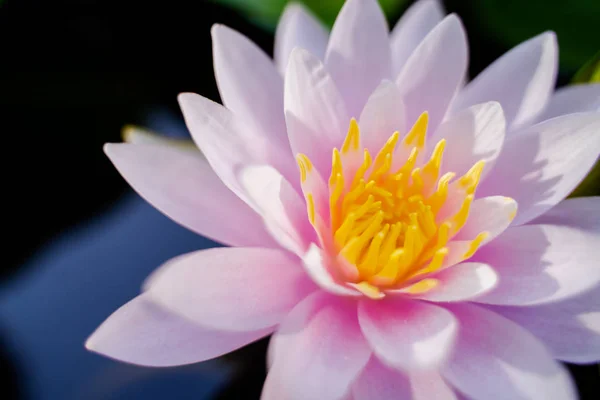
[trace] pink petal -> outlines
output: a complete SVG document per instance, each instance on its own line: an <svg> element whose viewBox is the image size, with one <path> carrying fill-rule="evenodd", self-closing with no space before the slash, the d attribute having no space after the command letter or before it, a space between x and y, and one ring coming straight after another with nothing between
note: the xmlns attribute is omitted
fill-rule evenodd
<svg viewBox="0 0 600 400"><path fill-rule="evenodd" d="M461 91L453 103L453 110L460 110L473 105L489 101L497 101L501 104L505 114L508 128L514 129L531 121L543 110L553 92L558 65L556 35L551 32L547 32L522 43L505 54L482 72Z"/></svg>
<svg viewBox="0 0 600 400"><path fill-rule="evenodd" d="M367 300L359 302L359 321L366 338L379 358L389 365L406 370L427 370L436 368L443 363L450 353L456 333L456 322L451 314L447 310L428 303L389 296L382 300Z"/></svg>
<svg viewBox="0 0 600 400"><path fill-rule="evenodd" d="M162 367L189 364L211 359L232 351L271 333L271 328L248 332L230 332L207 329L194 324L185 319L164 310L149 299L147 294L143 294L128 302L112 314L91 336L86 343L87 349L121 361L145 366Z"/></svg>
<svg viewBox="0 0 600 400"><path fill-rule="evenodd" d="M372 356L367 365L359 377L353 385L352 392L354 400L379 400L402 399L412 399L410 382L407 376L382 364L375 356Z"/></svg>
<svg viewBox="0 0 600 400"><path fill-rule="evenodd" d="M471 240L475 239L477 235L483 232L489 232L483 243L488 243L507 229L513 220L517 213L518 205L513 199L501 196L494 196L476 199L472 204L466 224L463 227L456 235L453 240Z"/></svg>
<svg viewBox="0 0 600 400"><path fill-rule="evenodd" d="M319 20L308 10L302 5L298 3L289 3L286 7L279 21L275 36L274 59L280 73L284 75L286 70L291 52L296 46L307 50L318 58L323 61L328 41L328 32Z"/></svg>
<svg viewBox="0 0 600 400"><path fill-rule="evenodd" d="M563 225L590 231L595 232L600 232L600 197L584 197L582 198L575 198L567 199L561 202L542 215L531 221L527 224L542 224Z"/></svg>
<svg viewBox="0 0 600 400"><path fill-rule="evenodd" d="M243 129L252 133L264 147L268 144L277 151L273 154L268 155L273 158L272 163L279 167L295 171L295 161L289 157L289 143L286 136L286 128L283 110L283 81L271 59L257 46L243 35L223 25L214 25L212 31L214 68L219 91L224 105L236 115L244 124ZM282 173L287 177L286 171L282 169Z"/></svg>
<svg viewBox="0 0 600 400"><path fill-rule="evenodd" d="M262 216L268 231L272 234L273 238L285 248L299 255L304 254L310 243L317 240L314 230L308 219L305 202L289 183L277 170L269 166L248 166L240 171L240 182Z"/></svg>
<svg viewBox="0 0 600 400"><path fill-rule="evenodd" d="M505 142L503 151L495 167L478 189L478 196L502 195L513 198L519 204L519 212L512 225L522 224L544 213L567 196L587 174L596 161L600 152L600 113L588 113L586 114L573 114L552 119L529 128L522 132L513 135Z"/></svg>
<svg viewBox="0 0 600 400"><path fill-rule="evenodd" d="M429 128L430 132L434 131L446 113L447 108L466 72L468 54L466 36L462 24L456 15L449 15L430 32L410 56L396 81L399 87L406 106L406 120L411 124L415 122L421 113L428 110L429 116Z"/></svg>
<svg viewBox="0 0 600 400"><path fill-rule="evenodd" d="M262 398L264 400L338 400L345 395L350 385L368 362L371 352L360 330L356 313L356 306L354 302L349 302L321 292L311 295L303 301L287 316L274 336L271 343L275 363L269 371Z"/></svg>
<svg viewBox="0 0 600 400"><path fill-rule="evenodd" d="M412 373L410 377L413 395L412 400L459 400L460 398L444 380L440 375L438 371L428 371L424 372Z"/></svg>
<svg viewBox="0 0 600 400"><path fill-rule="evenodd" d="M351 116L358 117L369 96L382 80L392 78L391 67L391 54L389 42L389 32L385 16L376 0L347 0L338 15L332 30L326 54L325 63L344 98Z"/></svg>
<svg viewBox="0 0 600 400"><path fill-rule="evenodd" d="M430 291L414 296L429 301L440 302L470 301L492 290L497 285L498 279L497 273L488 265L480 263L462 263L445 269L430 277L439 281L438 285Z"/></svg>
<svg viewBox="0 0 600 400"><path fill-rule="evenodd" d="M538 121L542 121L559 116L574 113L600 111L600 84L580 84L564 87L557 90L552 96L548 104L542 113L537 118Z"/></svg>
<svg viewBox="0 0 600 400"><path fill-rule="evenodd" d="M600 359L600 287L596 287L584 294L568 300L556 303L538 306L522 307L488 306L494 311L508 318L529 330L534 335L547 346L555 358L573 363L597 363Z"/></svg>
<svg viewBox="0 0 600 400"><path fill-rule="evenodd" d="M334 276L331 263L325 251L324 251L315 244L311 244L308 250L302 259L305 270L315 283L324 290L333 294L345 296L362 296L356 289L350 287Z"/></svg>
<svg viewBox="0 0 600 400"><path fill-rule="evenodd" d="M168 262L150 277L145 287L151 297L160 305L205 327L233 331L243 331L261 329L278 324L289 311L315 287L308 281L297 259L288 253L280 250L253 248L216 248L187 254L176 258Z"/></svg>
<svg viewBox="0 0 600 400"><path fill-rule="evenodd" d="M406 10L394 28L391 34L391 46L394 76L400 72L412 53L427 35L444 17L445 13L440 0L421 0L416 2Z"/></svg>
<svg viewBox="0 0 600 400"><path fill-rule="evenodd" d="M289 138L294 154L302 153L308 156L322 176L328 177L331 170L331 156L333 148L341 146L346 135L350 121L342 98L334 82L321 62L314 56L302 49L295 49L291 54L285 78L285 112Z"/></svg>
<svg viewBox="0 0 600 400"><path fill-rule="evenodd" d="M223 243L235 246L279 247L266 231L260 217L223 184L204 160L198 154L168 146L123 144L106 144L104 150L115 166L127 181L143 198L170 218L193 231Z"/></svg>
<svg viewBox="0 0 600 400"><path fill-rule="evenodd" d="M453 172L460 176L464 174L477 162L481 160L485 161L484 176L491 170L502 149L505 135L505 121L501 106L494 101L482 104L476 105L451 116L439 126L435 134L429 141L431 149L440 139L446 139L446 145L443 158L443 170Z"/></svg>
<svg viewBox="0 0 600 400"><path fill-rule="evenodd" d="M478 302L508 305L531 305L559 301L576 295L590 289L600 282L600 269L597 264L597 252L600 245L600 235L570 227L550 225L528 225L509 229L478 252L474 258L493 267L499 276L499 284L494 290L477 299Z"/></svg>
<svg viewBox="0 0 600 400"><path fill-rule="evenodd" d="M370 150L372 154L377 154L382 147L394 132L398 131L404 134L407 132L407 126L404 114L404 107L400 93L397 87L393 82L387 81L383 81L377 88L369 98L360 116L359 124L361 131L361 137L364 147ZM362 152L361 154L361 163L362 161Z"/></svg>
<svg viewBox="0 0 600 400"><path fill-rule="evenodd" d="M460 321L459 339L452 357L442 371L443 375L450 383L470 397L477 399L512 400L558 400L577 399L576 394L567 371L557 363L538 340L524 329L499 315L470 304L464 304L447 306Z"/></svg>

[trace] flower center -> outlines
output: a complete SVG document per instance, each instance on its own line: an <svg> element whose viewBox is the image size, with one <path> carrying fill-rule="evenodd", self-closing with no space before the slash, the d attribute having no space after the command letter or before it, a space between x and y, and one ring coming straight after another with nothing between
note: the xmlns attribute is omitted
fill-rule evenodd
<svg viewBox="0 0 600 400"><path fill-rule="evenodd" d="M443 138L435 146L428 160L421 162L420 155L424 150L428 119L424 112L400 144L400 134L396 131L387 141L375 157L366 149L360 154L360 133L358 125L353 118L341 151L334 149L331 175L329 179L329 233L332 237L330 246L341 262L346 280L358 284L366 291L397 286L401 283L436 271L441 268L448 253L447 243L465 224L484 165L484 161L479 161L462 177L454 181L455 173L448 172L440 176L440 170L446 142ZM306 156L300 155L298 159L302 168L311 165ZM313 207L311 221L317 230L314 220L314 201L309 197L309 215ZM486 236L482 234L472 244L474 252ZM420 283L426 289L429 284L426 279Z"/></svg>

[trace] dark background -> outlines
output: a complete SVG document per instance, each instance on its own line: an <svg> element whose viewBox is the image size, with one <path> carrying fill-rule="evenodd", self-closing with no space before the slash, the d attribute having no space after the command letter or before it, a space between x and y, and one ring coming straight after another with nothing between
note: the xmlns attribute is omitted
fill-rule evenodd
<svg viewBox="0 0 600 400"><path fill-rule="evenodd" d="M31 262L38 251L52 245L64 234L76 231L110 211L130 190L101 151L103 143L121 141L121 128L127 124L163 126L181 130L181 118L175 99L179 92L194 92L219 100L212 69L210 28L213 23L224 23L246 34L268 52L272 53L273 35L269 30L258 27L233 10L210 2L173 0L160 2L133 0L5 0L0 2L0 133L3 139L2 148L3 260L0 266L0 281L5 288L21 277L36 275L36 262ZM512 46L511 39L503 40L498 32L482 29L481 11L472 1L445 1L446 10L459 12L469 32L472 76ZM258 398L264 375L265 342L260 342L225 358L239 367L229 383L219 391L218 399ZM31 373L6 343L11 341L9 329L4 332L0 324L1 398L28 398ZM596 399L600 389L598 366L570 367L577 381L583 399ZM586 15L594 27L578 26L576 19L559 26L540 12L541 28L529 36L547 29L597 31L600 15ZM573 57L561 64L560 85L566 84L574 76ZM562 9L568 2L547 2L544 7ZM512 25L505 25L507 30L530 34ZM405 6L389 19L395 22ZM56 368L61 368L61 359L56 358Z"/></svg>

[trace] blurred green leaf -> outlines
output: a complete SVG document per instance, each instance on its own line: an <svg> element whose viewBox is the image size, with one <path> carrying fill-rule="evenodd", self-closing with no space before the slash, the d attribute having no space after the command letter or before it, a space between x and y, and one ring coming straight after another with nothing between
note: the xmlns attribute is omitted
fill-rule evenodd
<svg viewBox="0 0 600 400"><path fill-rule="evenodd" d="M213 0L214 2L226 5L231 7L246 15L247 18L269 30L274 30L278 20L282 12L289 0ZM331 27L335 19L345 0L302 0L298 3L303 3L321 19L323 23ZM379 0L384 12L389 16L400 11L401 7L408 0Z"/></svg>
<svg viewBox="0 0 600 400"><path fill-rule="evenodd" d="M477 18L478 29L488 37L496 40L507 47L511 47L546 30L554 30L558 36L560 61L563 72L572 73L594 55L599 50L600 45L598 24L600 20L600 0L575 0L571 1L557 0L529 0L525 1L509 0L482 0L469 2Z"/></svg>
<svg viewBox="0 0 600 400"><path fill-rule="evenodd" d="M596 55L583 66L575 75L571 83L600 83L600 50Z"/></svg>

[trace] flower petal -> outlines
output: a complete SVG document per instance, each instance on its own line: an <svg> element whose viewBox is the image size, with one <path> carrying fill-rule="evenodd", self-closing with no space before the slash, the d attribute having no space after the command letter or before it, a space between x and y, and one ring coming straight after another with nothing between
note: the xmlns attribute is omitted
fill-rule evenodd
<svg viewBox="0 0 600 400"><path fill-rule="evenodd" d="M223 184L211 169L207 162L197 153L193 153L187 150L180 150L170 146L125 144L106 144L104 150L118 170L132 187L147 201L166 215L187 228L217 241L234 246L246 246L279 247L265 230L260 217ZM252 225L252 230L245 229Z"/></svg>
<svg viewBox="0 0 600 400"><path fill-rule="evenodd" d="M593 232L600 233L600 197L584 197L582 198L573 198L567 199L558 204L545 213L528 223L529 225L538 224L546 224L570 226Z"/></svg>
<svg viewBox="0 0 600 400"><path fill-rule="evenodd" d="M459 93L453 104L453 109L457 111L476 104L488 101L497 101L501 104L505 114L508 128L514 129L531 121L543 110L553 92L557 72L558 56L556 37L553 32L546 32L520 44L502 56L482 72Z"/></svg>
<svg viewBox="0 0 600 400"><path fill-rule="evenodd" d="M286 136L286 127L283 111L283 81L271 59L256 45L243 35L223 25L214 25L212 31L214 68L219 91L224 105L236 115L245 125L244 129L250 131L264 143L268 143L274 148L278 149L281 163L294 171L295 167L293 160L289 159L289 143ZM271 154L275 158L278 154Z"/></svg>
<svg viewBox="0 0 600 400"><path fill-rule="evenodd" d="M498 277L496 273L490 266L480 263L462 263L446 269L430 277L438 281L437 286L427 292L414 296L429 301L442 302L470 301L493 289L496 285L498 281Z"/></svg>
<svg viewBox="0 0 600 400"><path fill-rule="evenodd" d="M355 382L352 387L352 392L354 400L379 400L402 399L412 399L410 382L407 376L382 364L375 356L372 356L369 362Z"/></svg>
<svg viewBox="0 0 600 400"><path fill-rule="evenodd" d="M305 275L297 259L285 251L271 249L249 248L217 248L190 253L176 258L168 262L150 277L145 287L150 296L160 305L205 327L233 331L243 331L261 329L278 324L289 311L303 298L315 288Z"/></svg>
<svg viewBox="0 0 600 400"><path fill-rule="evenodd" d="M311 295L299 304L285 319L271 341L274 364L269 372L262 397L263 400L337 400L343 397L350 385L367 363L371 355L371 351L360 330L357 317L355 304L329 295L322 291Z"/></svg>
<svg viewBox="0 0 600 400"><path fill-rule="evenodd" d="M489 264L499 274L499 284L494 290L477 299L478 302L507 305L531 305L559 301L576 295L590 289L600 282L600 268L598 268L596 254L600 244L600 235L567 226L543 225L527 225L508 229L500 236L478 251L474 259Z"/></svg>
<svg viewBox="0 0 600 400"><path fill-rule="evenodd" d="M442 139L446 139L446 145L443 158L443 170L453 172L460 176L464 174L477 162L481 160L485 161L485 167L482 174L486 175L492 168L502 149L505 135L505 119L500 104L495 102L490 102L476 105L453 115L441 124L429 142L434 144Z"/></svg>
<svg viewBox="0 0 600 400"><path fill-rule="evenodd" d="M438 371L425 371L427 372L411 373L410 376L412 391L412 400L459 400L460 398L447 383L443 380Z"/></svg>
<svg viewBox="0 0 600 400"><path fill-rule="evenodd" d="M409 371L434 369L443 363L450 352L456 333L456 322L451 314L446 310L437 306L418 301L387 296L384 300L368 300L359 302L359 321L366 338L379 358L391 366Z"/></svg>
<svg viewBox="0 0 600 400"><path fill-rule="evenodd" d="M285 112L289 138L294 155L302 152L310 159L322 176L329 176L331 169L331 153L333 148L341 146L346 135L350 119L348 115L342 98L334 82L321 62L314 56L302 49L293 49L285 78Z"/></svg>
<svg viewBox="0 0 600 400"><path fill-rule="evenodd" d="M492 310L512 320L527 329L547 346L555 358L572 363L596 363L600 358L600 287L596 287L584 294L568 300L556 303L538 306L522 307L488 306Z"/></svg>
<svg viewBox="0 0 600 400"><path fill-rule="evenodd" d="M510 400L558 400L577 399L576 393L566 370L557 363L538 340L523 328L496 314L473 305L464 303L447 306L460 321L459 338L453 355L442 371L443 376L453 385L470 397L481 399Z"/></svg>
<svg viewBox="0 0 600 400"><path fill-rule="evenodd" d="M537 120L541 121L563 115L574 113L600 111L600 84L580 84L564 87L557 90L552 96L548 104L542 113L538 116Z"/></svg>
<svg viewBox="0 0 600 400"><path fill-rule="evenodd" d="M325 63L344 98L351 116L358 116L366 102L368 97L383 79L391 79L391 54L389 42L389 32L385 16L376 0L347 0L339 13L332 30L326 54Z"/></svg>
<svg viewBox="0 0 600 400"><path fill-rule="evenodd" d="M444 17L445 12L439 0L421 0L416 2L406 10L394 28L391 34L391 46L394 76L399 73L412 53L427 35Z"/></svg>
<svg viewBox="0 0 600 400"><path fill-rule="evenodd" d="M468 55L466 35L460 19L453 14L448 16L429 33L408 59L396 81L399 87L406 106L406 119L411 124L426 110L429 114L429 131L433 132L441 121L446 113L447 108L466 72Z"/></svg>
<svg viewBox="0 0 600 400"><path fill-rule="evenodd" d="M511 198L500 196L491 196L477 199L472 203L468 218L466 223L452 240L473 240L482 232L488 233L483 243L488 243L507 229L513 220L517 213L517 203Z"/></svg>
<svg viewBox="0 0 600 400"><path fill-rule="evenodd" d="M286 70L291 52L296 46L307 50L318 58L323 61L328 41L328 32L318 19L308 10L302 5L298 3L289 3L286 7L282 15L278 24L275 36L274 59L280 73L284 75Z"/></svg>
<svg viewBox="0 0 600 400"><path fill-rule="evenodd" d="M328 265L329 261L325 252L316 245L312 243L302 259L305 270L315 283L324 290L333 294L358 297L361 296L360 292L346 285L334 277L332 272L332 268Z"/></svg>
<svg viewBox="0 0 600 400"><path fill-rule="evenodd" d="M394 132L398 131L404 134L407 130L404 112L404 107L400 93L397 87L393 82L387 81L383 81L377 88L369 98L360 116L359 124L361 131L361 136L363 147L368 149L376 155L386 142Z"/></svg>
<svg viewBox="0 0 600 400"><path fill-rule="evenodd" d="M513 135L505 141L502 153L488 177L478 188L478 196L504 195L512 198L519 204L519 213L512 224L517 225L522 224L542 214L566 197L586 175L596 161L600 152L600 113L583 113L559 117L533 126L518 134Z"/></svg>
<svg viewBox="0 0 600 400"><path fill-rule="evenodd" d="M87 349L121 361L145 366L162 367L189 364L211 359L232 351L271 333L271 328L248 332L230 332L206 329L163 309L150 300L147 294L142 294L121 307L110 316L90 337L86 342Z"/></svg>

